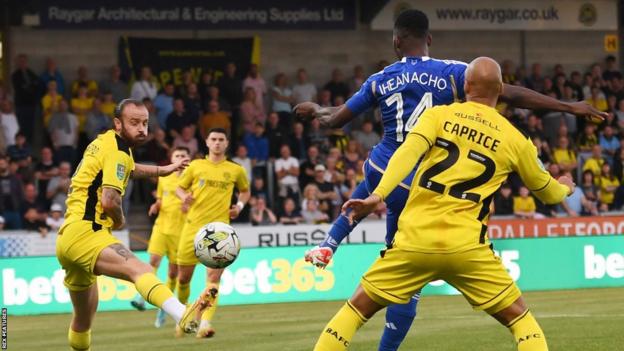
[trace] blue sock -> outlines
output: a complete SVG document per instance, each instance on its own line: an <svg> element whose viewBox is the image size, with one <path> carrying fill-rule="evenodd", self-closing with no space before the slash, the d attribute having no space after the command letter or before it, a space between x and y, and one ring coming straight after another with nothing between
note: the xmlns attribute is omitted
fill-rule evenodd
<svg viewBox="0 0 624 351"><path fill-rule="evenodd" d="M407 304L395 304L387 306L386 317L386 323L382 337L379 346L379 351L395 351L397 350L407 334L416 315L417 305L420 295L416 293Z"/></svg>
<svg viewBox="0 0 624 351"><path fill-rule="evenodd" d="M333 224L328 233L327 236L323 242L318 245L321 247L329 247L335 253L342 240L351 233L358 223L357 221L354 221L353 225L350 225L347 216L341 214ZM352 193L351 199L364 199L369 195L365 182L361 182Z"/></svg>

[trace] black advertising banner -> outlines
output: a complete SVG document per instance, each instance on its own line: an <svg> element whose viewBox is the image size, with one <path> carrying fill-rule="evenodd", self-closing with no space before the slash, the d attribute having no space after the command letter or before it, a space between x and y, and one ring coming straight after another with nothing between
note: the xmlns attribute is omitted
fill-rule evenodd
<svg viewBox="0 0 624 351"><path fill-rule="evenodd" d="M260 48L258 38L211 39L165 39L126 37L121 37L119 43L119 64L126 75L132 75L137 78L142 66L149 66L161 85L170 81L177 85L182 84L183 73L188 70L192 74L194 81L198 81L203 72L211 72L217 81L222 74L225 65L229 62L235 62L238 72L247 72L251 63L259 63Z"/></svg>
<svg viewBox="0 0 624 351"><path fill-rule="evenodd" d="M117 0L40 0L39 19L41 28L76 29L222 29L233 30L252 29L257 30L262 29L273 30L277 29L306 30L355 30L356 18L355 0L316 0L312 1L282 0L263 1L249 0L192 0L176 1L156 0L136 2Z"/></svg>

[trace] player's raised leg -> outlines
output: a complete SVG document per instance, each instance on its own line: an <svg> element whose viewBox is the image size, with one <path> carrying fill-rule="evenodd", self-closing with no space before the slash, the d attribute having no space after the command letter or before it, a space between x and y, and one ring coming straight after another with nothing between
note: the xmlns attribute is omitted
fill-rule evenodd
<svg viewBox="0 0 624 351"><path fill-rule="evenodd" d="M79 351L86 351L90 350L91 338L91 326L97 309L98 301L98 291L97 282L85 290L77 291L70 290L69 292L73 307L73 314L68 333L68 339L71 350Z"/></svg>
<svg viewBox="0 0 624 351"><path fill-rule="evenodd" d="M139 293L135 299L131 301L131 305L135 308L140 311L145 311L145 301L141 295ZM150 257L150 264L153 268L153 273L157 273L160 263L163 257L155 254L151 254Z"/></svg>
<svg viewBox="0 0 624 351"><path fill-rule="evenodd" d="M215 335L215 330L212 326L211 322L216 312L218 301L218 294L217 297L211 305L202 313L200 325L199 329L196 336L199 338L209 338ZM207 268L207 288L214 291L215 290L218 292L221 277L225 269L213 269Z"/></svg>

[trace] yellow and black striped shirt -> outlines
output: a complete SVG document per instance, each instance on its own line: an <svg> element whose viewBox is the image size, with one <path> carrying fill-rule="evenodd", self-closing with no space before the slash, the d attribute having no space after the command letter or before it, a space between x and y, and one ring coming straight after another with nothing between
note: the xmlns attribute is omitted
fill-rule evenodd
<svg viewBox="0 0 624 351"><path fill-rule="evenodd" d="M100 135L87 146L82 159L71 180L71 185L68 196L64 226L80 220L85 220L93 222L94 231L103 228L110 228L113 224L112 219L108 218L102 209L101 202L102 188L107 187L115 189L123 195L125 191L130 175L134 168L134 162L131 149L125 141L117 134L112 129Z"/></svg>

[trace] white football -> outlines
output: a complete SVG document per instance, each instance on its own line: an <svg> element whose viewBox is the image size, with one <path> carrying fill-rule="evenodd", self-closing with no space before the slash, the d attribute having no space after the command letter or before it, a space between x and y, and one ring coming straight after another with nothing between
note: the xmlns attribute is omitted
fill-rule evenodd
<svg viewBox="0 0 624 351"><path fill-rule="evenodd" d="M197 233L194 240L195 255L202 264L210 268L225 268L234 262L238 255L240 250L240 242L238 237L235 232L234 228L228 224L220 222L212 222L202 227Z"/></svg>

